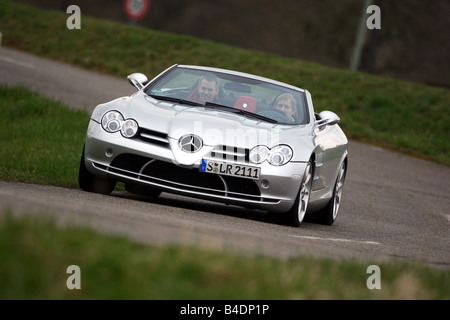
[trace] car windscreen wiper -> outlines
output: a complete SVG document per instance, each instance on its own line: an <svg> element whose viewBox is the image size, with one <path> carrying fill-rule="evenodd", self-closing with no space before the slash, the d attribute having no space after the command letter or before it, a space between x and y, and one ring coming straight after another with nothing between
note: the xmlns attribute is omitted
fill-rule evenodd
<svg viewBox="0 0 450 320"><path fill-rule="evenodd" d="M194 106L203 106L203 104L195 102L188 100L172 97L167 96L151 95L149 95L153 98L158 100L162 100L166 101L175 102L179 104L184 104Z"/></svg>
<svg viewBox="0 0 450 320"><path fill-rule="evenodd" d="M278 121L268 117L255 113L231 107L211 102L205 102L205 107L219 108L220 109L226 111L251 117L271 123L278 123Z"/></svg>

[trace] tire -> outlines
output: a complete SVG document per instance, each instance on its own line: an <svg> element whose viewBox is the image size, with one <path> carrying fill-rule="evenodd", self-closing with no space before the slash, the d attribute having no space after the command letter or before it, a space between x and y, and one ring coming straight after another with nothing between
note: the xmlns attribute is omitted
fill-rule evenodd
<svg viewBox="0 0 450 320"><path fill-rule="evenodd" d="M333 195L329 202L323 209L316 213L316 215L318 222L327 225L332 225L335 221L337 217L339 211L340 205L342 198L343 188L345 180L347 170L347 166L345 160L341 165L336 180L333 191Z"/></svg>
<svg viewBox="0 0 450 320"><path fill-rule="evenodd" d="M299 227L302 223L304 219L307 209L309 201L310 196L313 177L313 168L311 162L308 162L302 180L296 200L293 207L286 213L287 223L292 226Z"/></svg>
<svg viewBox="0 0 450 320"><path fill-rule="evenodd" d="M109 195L114 189L116 185L116 181L111 179L107 177L102 177L94 175L88 171L85 165L85 148L84 146L80 162L79 171L79 175L78 180L80 188L85 191L107 195Z"/></svg>

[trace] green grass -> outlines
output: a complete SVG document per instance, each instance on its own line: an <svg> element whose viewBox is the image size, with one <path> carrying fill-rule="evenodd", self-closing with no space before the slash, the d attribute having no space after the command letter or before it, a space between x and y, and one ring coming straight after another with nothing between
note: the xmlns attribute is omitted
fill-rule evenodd
<svg viewBox="0 0 450 320"><path fill-rule="evenodd" d="M285 58L270 54L251 51L182 35L173 34L95 19L82 15L81 30L68 30L65 23L69 15L62 12L46 11L2 0L0 4L0 30L3 34L3 45L74 64L93 70L123 77L134 72L143 72L152 78L164 69L176 63L205 65L233 69L269 77L308 89L313 96L316 111L329 110L335 111L341 118L341 126L351 139L367 142L445 164L450 165L450 138L449 134L450 120L450 90L341 70L330 68L300 60Z"/></svg>
<svg viewBox="0 0 450 320"><path fill-rule="evenodd" d="M89 120L89 115L86 111L78 110L72 110L58 102L49 100L34 92L29 91L24 88L7 88L0 85L0 103L2 115L0 119L0 179L33 183L39 183L69 187L78 187L78 167Z"/></svg>
<svg viewBox="0 0 450 320"><path fill-rule="evenodd" d="M316 300L327 299L404 299L449 300L450 273L421 266L396 262L377 264L381 271L381 290L369 290L366 285L369 276L366 272L369 264L353 261L337 263L333 260L304 257L282 260L260 256L250 257L237 254L229 254L186 247L159 248L137 244L119 237L98 234L88 229L72 226L60 227L50 218L27 216L13 218L11 212L4 212L0 217L0 300L19 299L128 299L171 300L285 300L308 299ZM80 290L69 290L65 284L71 273L67 274L67 266L76 265L80 268Z"/></svg>

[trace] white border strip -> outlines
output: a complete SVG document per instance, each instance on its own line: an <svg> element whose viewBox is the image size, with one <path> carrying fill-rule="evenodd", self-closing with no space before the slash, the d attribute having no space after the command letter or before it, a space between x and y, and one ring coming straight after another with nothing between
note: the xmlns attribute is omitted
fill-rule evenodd
<svg viewBox="0 0 450 320"><path fill-rule="evenodd" d="M5 61L5 62L17 65L24 67L31 68L31 69L35 69L35 66L31 64L23 62L20 61L15 59L3 56L0 56L0 60Z"/></svg>
<svg viewBox="0 0 450 320"><path fill-rule="evenodd" d="M331 241L338 242L345 242L358 243L374 245L381 245L381 243L372 241L363 241L346 239L334 238L325 238L310 236L304 236L292 235L288 235L289 237L302 238L302 239L315 240Z"/></svg>

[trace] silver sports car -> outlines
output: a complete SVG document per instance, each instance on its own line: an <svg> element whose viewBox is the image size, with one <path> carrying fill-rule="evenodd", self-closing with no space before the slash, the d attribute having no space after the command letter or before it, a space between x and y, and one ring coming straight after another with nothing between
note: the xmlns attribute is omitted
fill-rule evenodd
<svg viewBox="0 0 450 320"><path fill-rule="evenodd" d="M307 90L262 77L239 72L215 68L185 65L174 65L149 81L145 75L138 73L128 75L128 81L138 89L136 93L96 106L91 115L80 163L79 184L82 190L110 195L118 182L124 183L125 191L156 197L163 191L267 211L269 217L299 227L307 214L315 216L322 223L330 225L335 221L341 203L343 187L348 164L348 140L338 124L340 118L331 111L314 112L312 98Z"/></svg>

